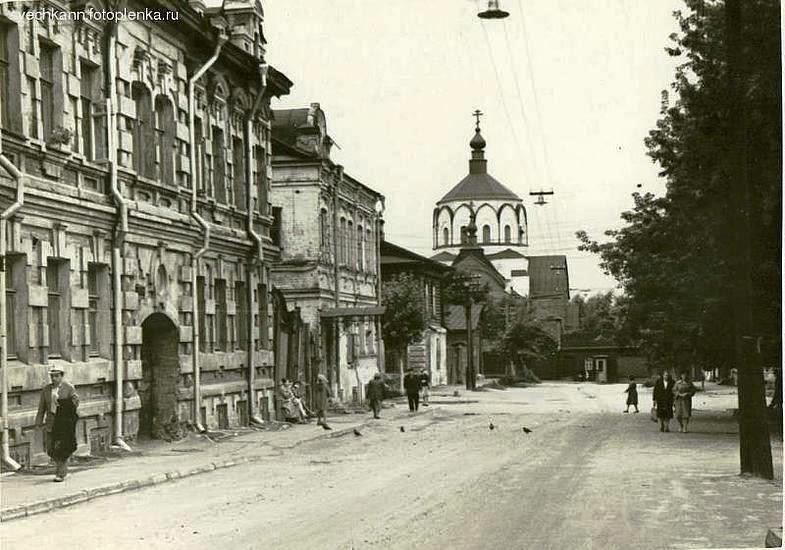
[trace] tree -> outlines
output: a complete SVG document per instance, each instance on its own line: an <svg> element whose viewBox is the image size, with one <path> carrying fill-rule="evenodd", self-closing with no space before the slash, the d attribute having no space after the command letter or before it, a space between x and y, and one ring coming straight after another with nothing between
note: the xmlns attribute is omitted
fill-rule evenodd
<svg viewBox="0 0 785 550"><path fill-rule="evenodd" d="M515 368L515 373L524 373L533 363L545 361L556 362L558 348L557 344L537 319L532 317L525 306L518 310L518 314L507 327L501 342L500 350L507 359Z"/></svg>
<svg viewBox="0 0 785 550"><path fill-rule="evenodd" d="M585 298L579 294L575 295L571 301L579 310L579 328L575 332L593 340L601 339L608 340L616 340L620 319L618 302L611 291L604 293L598 293Z"/></svg>
<svg viewBox="0 0 785 550"><path fill-rule="evenodd" d="M410 274L400 274L391 280L384 283L382 290L383 303L385 307L382 324L383 338L386 346L397 352L399 362L400 388L403 392L403 373L407 347L419 340L426 327L426 321L422 306L422 293L419 281Z"/></svg>
<svg viewBox="0 0 785 550"><path fill-rule="evenodd" d="M664 105L660 119L645 141L650 156L660 167L668 188L664 197L633 193L634 209L621 214L626 226L605 233L608 240L602 244L579 231L580 249L600 254L602 268L618 280L625 294L619 305L623 316L620 338L639 342L651 361L670 369L704 366L737 367L740 374L739 398L742 421L740 425L742 471L771 477L771 458L767 427L759 413L765 403L760 363L781 364L781 247L781 85L779 3L775 0L747 0L742 17L728 17L725 3L700 0L686 0L688 10L674 12L681 30L672 36L668 53L681 60L672 87L677 97L673 106ZM739 0L728 0L728 7L738 15ZM743 352L755 342L759 351ZM743 285L749 290L738 294Z"/></svg>

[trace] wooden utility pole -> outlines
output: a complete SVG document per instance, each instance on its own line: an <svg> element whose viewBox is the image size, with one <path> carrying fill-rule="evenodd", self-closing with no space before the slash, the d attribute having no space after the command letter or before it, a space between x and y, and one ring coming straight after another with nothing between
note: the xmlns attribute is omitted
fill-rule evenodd
<svg viewBox="0 0 785 550"><path fill-rule="evenodd" d="M751 272L752 262L750 247L750 196L747 172L747 130L745 117L744 62L742 58L742 9L740 0L725 0L725 9L729 110L731 137L729 152L729 207L733 222L729 226L732 232L732 249L734 285L733 294L735 364L738 375L739 428L740 442L740 460L741 472L773 480L773 469L765 397L763 374L759 354L755 346Z"/></svg>
<svg viewBox="0 0 785 550"><path fill-rule="evenodd" d="M476 389L476 377L474 371L474 353L472 321L472 300L470 288L467 286L467 293L465 307L466 330L467 338L467 357L466 380L466 390L472 390Z"/></svg>

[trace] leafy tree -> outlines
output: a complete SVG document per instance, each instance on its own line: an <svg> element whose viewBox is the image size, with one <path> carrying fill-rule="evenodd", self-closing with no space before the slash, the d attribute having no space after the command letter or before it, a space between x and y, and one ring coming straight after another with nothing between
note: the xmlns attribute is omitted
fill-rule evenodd
<svg viewBox="0 0 785 550"><path fill-rule="evenodd" d="M383 316L382 326L383 338L386 346L398 353L399 362L400 382L402 389L404 363L407 347L419 340L426 327L426 319L421 305L422 299L421 287L417 279L409 274L401 274L383 284L382 295L385 312Z"/></svg>
<svg viewBox="0 0 785 550"><path fill-rule="evenodd" d="M520 314L507 328L501 342L501 350L506 358L515 368L515 372L519 374L526 373L528 368L539 362L555 362L558 349L557 343L553 339L537 320L526 314Z"/></svg>
<svg viewBox="0 0 785 550"><path fill-rule="evenodd" d="M575 295L571 301L579 309L579 328L574 332L583 335L589 339L615 340L618 332L619 315L620 313L618 303L613 293L609 291L605 293L598 293L585 298L579 294Z"/></svg>

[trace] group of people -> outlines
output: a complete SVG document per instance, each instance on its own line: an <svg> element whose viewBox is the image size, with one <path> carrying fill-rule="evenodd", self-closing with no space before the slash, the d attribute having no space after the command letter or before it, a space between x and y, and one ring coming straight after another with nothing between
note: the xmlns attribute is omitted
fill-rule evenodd
<svg viewBox="0 0 785 550"><path fill-rule="evenodd" d="M692 398L698 389L687 378L687 372L680 373L679 380L674 382L669 372L665 371L663 375L658 375L654 385L653 394L652 420L659 421L660 432L670 432L670 420L675 416L679 424L679 432L687 433L692 411ZM625 413L628 413L631 405L635 408L635 413L639 413L637 386L633 377L630 377L628 386L625 392L627 396Z"/></svg>
<svg viewBox="0 0 785 550"><path fill-rule="evenodd" d="M320 374L317 378L314 395L314 402L315 410L311 411L304 403L304 386L298 381L291 381L282 377L278 390L278 397L280 401L282 414L287 421L297 423L308 423L312 418L317 417L317 424L327 431L333 429L327 424L326 416L329 400L332 396L329 382L325 376Z"/></svg>
<svg viewBox="0 0 785 550"><path fill-rule="evenodd" d="M420 400L421 396L423 406L429 406L431 380L430 375L426 370L409 368L406 373L403 380L404 389L407 396L408 404L410 412L416 412L419 410Z"/></svg>

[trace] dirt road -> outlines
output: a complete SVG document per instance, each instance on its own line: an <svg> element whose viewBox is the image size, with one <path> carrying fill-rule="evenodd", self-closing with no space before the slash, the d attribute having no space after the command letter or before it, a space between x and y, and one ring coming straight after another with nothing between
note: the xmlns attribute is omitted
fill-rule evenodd
<svg viewBox="0 0 785 550"><path fill-rule="evenodd" d="M692 433L660 433L647 416L648 392L641 392L642 414L622 414L623 385L545 384L536 387L464 394L461 399L435 395L433 407L403 421L379 420L360 435L317 441L277 452L268 462L247 465L141 491L114 496L48 514L12 522L2 527L4 546L7 550L55 545L80 548L381 549L701 548L760 547L768 529L781 522L781 483L738 477L738 437L733 419L717 415L734 402L726 395L698 394ZM776 457L782 454L781 442L774 443Z"/></svg>

